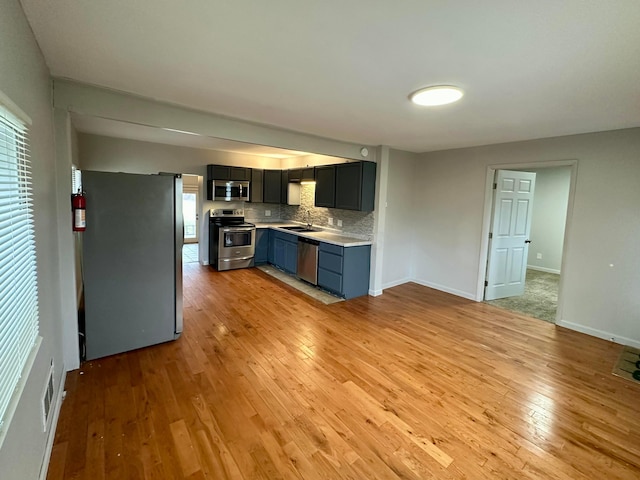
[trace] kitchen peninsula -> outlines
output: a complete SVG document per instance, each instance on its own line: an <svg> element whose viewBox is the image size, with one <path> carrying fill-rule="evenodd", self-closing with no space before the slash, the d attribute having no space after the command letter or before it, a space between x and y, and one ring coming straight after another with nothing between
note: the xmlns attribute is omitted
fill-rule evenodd
<svg viewBox="0 0 640 480"><path fill-rule="evenodd" d="M256 238L255 265L270 263L289 274L298 275L299 255L298 247L308 239L318 247L315 258L317 271L317 286L337 295L348 299L368 294L370 270L371 241L340 234L333 231L316 228L306 228L295 223L277 222L279 223L256 222L257 231ZM304 229L303 231L292 231L291 227L297 230Z"/></svg>

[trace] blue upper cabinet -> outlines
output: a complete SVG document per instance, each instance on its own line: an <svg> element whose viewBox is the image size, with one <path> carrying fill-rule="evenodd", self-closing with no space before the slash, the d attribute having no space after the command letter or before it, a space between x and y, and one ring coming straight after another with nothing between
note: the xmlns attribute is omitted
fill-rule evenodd
<svg viewBox="0 0 640 480"><path fill-rule="evenodd" d="M282 175L281 170L264 170L263 175L263 203L273 203L280 204L282 200Z"/></svg>
<svg viewBox="0 0 640 480"><path fill-rule="evenodd" d="M251 168L220 165L207 165L207 174L208 180L220 180L243 181L251 181Z"/></svg>
<svg viewBox="0 0 640 480"><path fill-rule="evenodd" d="M316 207L320 207L335 208L335 165L331 165L327 166L315 167L315 179L316 183L315 192L315 201L314 203Z"/></svg>
<svg viewBox="0 0 640 480"><path fill-rule="evenodd" d="M315 170L316 189L315 194L315 206L333 208L362 211L373 211L375 199L376 164L372 162L358 161L348 163L318 167Z"/></svg>
<svg viewBox="0 0 640 480"><path fill-rule="evenodd" d="M335 165L335 208L362 211L374 211L376 171L376 164L372 162L361 161Z"/></svg>

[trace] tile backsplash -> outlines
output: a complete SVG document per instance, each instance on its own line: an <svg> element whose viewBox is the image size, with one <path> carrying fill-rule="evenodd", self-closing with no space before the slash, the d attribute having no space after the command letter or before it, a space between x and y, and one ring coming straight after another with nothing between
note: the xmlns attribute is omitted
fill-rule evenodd
<svg viewBox="0 0 640 480"><path fill-rule="evenodd" d="M244 203L246 221L264 222L291 221L301 223L307 223L307 211L310 212L311 223L315 226L336 231L351 236L371 241L373 235L374 219L374 212L364 212L318 207L314 206L315 184L302 184L301 189L301 202L300 206L256 203ZM271 216L266 216L266 210L271 210ZM333 221L333 225L328 224L330 217ZM338 226L338 220L342 221L342 226Z"/></svg>

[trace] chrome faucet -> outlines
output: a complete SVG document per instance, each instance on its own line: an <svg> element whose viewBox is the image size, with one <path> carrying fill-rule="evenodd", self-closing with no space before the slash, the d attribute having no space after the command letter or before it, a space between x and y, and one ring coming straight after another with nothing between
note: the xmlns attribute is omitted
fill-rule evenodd
<svg viewBox="0 0 640 480"><path fill-rule="evenodd" d="M312 228L312 224L311 213L310 209L307 209L305 214L306 224L307 228L310 229Z"/></svg>

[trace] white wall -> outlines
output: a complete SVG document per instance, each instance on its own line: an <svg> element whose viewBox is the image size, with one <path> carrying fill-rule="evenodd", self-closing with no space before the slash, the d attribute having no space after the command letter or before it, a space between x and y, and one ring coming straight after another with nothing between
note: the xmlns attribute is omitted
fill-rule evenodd
<svg viewBox="0 0 640 480"><path fill-rule="evenodd" d="M640 128L621 130L422 154L417 164L414 188L415 217L417 246L415 250L416 279L422 283L469 298L475 298L479 270L486 173L489 165L541 162L574 159L578 161L576 190L570 227L567 232L568 239L561 289L561 324L583 332L629 344L640 344L640 256L634 254L640 234Z"/></svg>
<svg viewBox="0 0 640 480"><path fill-rule="evenodd" d="M411 226L415 213L416 206L413 202L413 190L415 166L417 155L412 153L390 149L389 154L389 163L386 186L387 192L386 207L382 204L379 208L386 208L386 219L384 234L384 246L382 281L382 287L387 288L407 282L413 278L412 263L414 240L407 226Z"/></svg>
<svg viewBox="0 0 640 480"><path fill-rule="evenodd" d="M538 169L527 169L527 171L536 173L536 180L530 238L531 242L528 257L528 267L552 273L560 273L568 202L571 176L571 166ZM538 253L542 255L542 259L537 258Z"/></svg>
<svg viewBox="0 0 640 480"><path fill-rule="evenodd" d="M64 370L62 358L62 331L59 277L57 223L64 220L70 231L70 215L59 219L57 211L55 164L49 72L18 0L0 0L0 90L24 111L33 121L30 131L31 153L33 172L33 190L37 264L39 287L40 333L43 340L0 451L0 479L34 479L38 477L45 452L48 432L43 434L40 403L50 360L54 359L56 396L59 391Z"/></svg>

